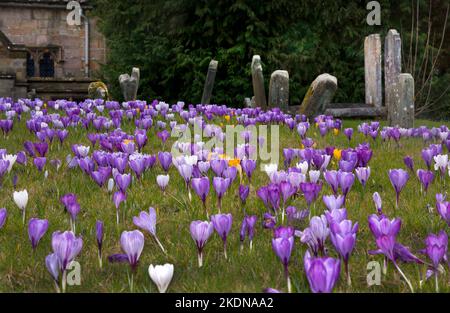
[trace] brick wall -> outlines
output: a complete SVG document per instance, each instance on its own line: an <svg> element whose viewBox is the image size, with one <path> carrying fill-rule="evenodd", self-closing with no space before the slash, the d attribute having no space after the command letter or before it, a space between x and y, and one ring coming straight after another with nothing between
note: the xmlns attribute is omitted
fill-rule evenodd
<svg viewBox="0 0 450 313"><path fill-rule="evenodd" d="M69 11L62 9L50 8L52 9L39 8L17 7L1 7L0 14L0 28L11 41L16 44L23 44L29 47L37 47L51 45L62 46L61 60L55 65L55 73L56 77L84 77L84 23L80 26L69 26L65 20ZM91 74L99 69L101 63L105 63L105 41L102 35L98 32L95 19L90 18L90 68ZM0 73L4 62L2 56L0 59Z"/></svg>

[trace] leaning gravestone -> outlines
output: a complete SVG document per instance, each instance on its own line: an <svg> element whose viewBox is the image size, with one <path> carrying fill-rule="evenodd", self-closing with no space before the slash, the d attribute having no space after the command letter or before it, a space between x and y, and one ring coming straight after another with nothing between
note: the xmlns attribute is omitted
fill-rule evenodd
<svg viewBox="0 0 450 313"><path fill-rule="evenodd" d="M289 75L288 71L282 70L277 70L272 73L269 85L269 107L279 107L283 112L287 111L289 104Z"/></svg>
<svg viewBox="0 0 450 313"><path fill-rule="evenodd" d="M381 58L381 40L379 34L373 34L365 37L364 48L365 74L365 103L375 107L382 107L382 81Z"/></svg>
<svg viewBox="0 0 450 313"><path fill-rule="evenodd" d="M395 125L393 119L394 113L399 106L399 99L400 95L399 90L399 76L401 72L401 39L397 30L390 29L385 39L384 56L385 60L385 104L387 108L388 116L388 122L391 126Z"/></svg>
<svg viewBox="0 0 450 313"><path fill-rule="evenodd" d="M209 104L211 99L216 73L217 73L218 61L214 60L211 60L209 64L208 70L204 86L201 102L201 104Z"/></svg>
<svg viewBox="0 0 450 313"><path fill-rule="evenodd" d="M262 68L261 59L259 55L254 55L252 59L251 67L252 77L252 82L254 95L256 106L264 108L267 106L265 90L264 84L264 80Z"/></svg>
<svg viewBox="0 0 450 313"><path fill-rule="evenodd" d="M119 81L124 99L126 101L131 101L136 100L140 77L140 72L139 68L134 68L133 67L131 76L127 74L123 74L119 76Z"/></svg>
<svg viewBox="0 0 450 313"><path fill-rule="evenodd" d="M337 78L329 74L325 73L318 76L313 82L309 88L303 100L302 104L300 108L300 113L305 115L309 117L314 117L324 113L327 105L331 103L333 97L337 89Z"/></svg>
<svg viewBox="0 0 450 313"><path fill-rule="evenodd" d="M399 74L398 82L399 98L398 105L392 109L391 122L393 126L397 126L405 128L410 128L414 127L414 116L415 112L414 97L414 79L411 74L407 73Z"/></svg>

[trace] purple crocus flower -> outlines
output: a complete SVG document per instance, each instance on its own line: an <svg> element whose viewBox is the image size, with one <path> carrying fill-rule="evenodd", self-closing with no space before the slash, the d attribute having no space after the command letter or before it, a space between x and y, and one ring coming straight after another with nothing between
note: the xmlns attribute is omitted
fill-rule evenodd
<svg viewBox="0 0 450 313"><path fill-rule="evenodd" d="M36 248L40 240L44 235L46 232L48 228L49 224L48 220L44 219L31 218L29 222L28 227L28 233L29 237L32 247L33 250L36 250Z"/></svg>
<svg viewBox="0 0 450 313"><path fill-rule="evenodd" d="M436 195L437 200L436 203L436 207L438 212L443 220L450 226L450 202L446 201L443 200L445 199L438 199L439 197L440 196Z"/></svg>
<svg viewBox="0 0 450 313"><path fill-rule="evenodd" d="M359 167L355 169L356 175L359 181L362 185L364 187L365 187L368 180L371 172L370 167Z"/></svg>
<svg viewBox="0 0 450 313"><path fill-rule="evenodd" d="M344 133L348 140L351 141L353 134L353 128L346 128L345 130L344 128Z"/></svg>
<svg viewBox="0 0 450 313"><path fill-rule="evenodd" d="M198 252L198 263L199 267L203 267L203 251L205 244L206 246L207 241L214 231L213 222L203 221L198 220L191 222L190 227L190 232L192 237L196 244Z"/></svg>
<svg viewBox="0 0 450 313"><path fill-rule="evenodd" d="M358 223L352 224L351 220L344 220L340 222L333 222L330 226L330 237L333 244L337 251L344 260L345 268L347 276L347 281L348 285L351 285L351 280L348 265L349 258L351 253L352 252L356 242L356 234L358 230Z"/></svg>
<svg viewBox="0 0 450 313"><path fill-rule="evenodd" d="M399 232L401 227L401 223L402 223L400 218L395 218L391 220L384 216L380 216L373 214L368 217L369 228L376 239L382 236L387 236L396 237Z"/></svg>
<svg viewBox="0 0 450 313"><path fill-rule="evenodd" d="M223 171L224 171L227 166L227 164L226 160L222 159L214 159L210 161L210 166L214 173L218 176L222 176Z"/></svg>
<svg viewBox="0 0 450 313"><path fill-rule="evenodd" d="M240 233L241 249L242 251L243 246L244 245L242 245L247 234L249 241L250 250L252 250L252 242L254 237L255 231L255 227L257 219L257 215L254 215L250 216L245 216L242 222L241 227Z"/></svg>
<svg viewBox="0 0 450 313"><path fill-rule="evenodd" d="M113 201L115 205L116 209L116 221L118 225L119 223L119 207L121 202L126 201L127 197L126 193L123 192L119 190L120 191L115 192L113 196Z"/></svg>
<svg viewBox="0 0 450 313"><path fill-rule="evenodd" d="M119 188L119 190L125 193L127 189L131 183L131 174L116 174L114 177L115 182L116 184Z"/></svg>
<svg viewBox="0 0 450 313"><path fill-rule="evenodd" d="M440 231L438 235L432 234L428 235L425 241L426 246L425 251L426 255L429 257L432 262L432 266L430 270L429 268L430 273L435 275L436 292L439 292L438 278L439 270L439 264L444 260L448 261L448 237L445 231Z"/></svg>
<svg viewBox="0 0 450 313"><path fill-rule="evenodd" d="M158 152L158 159L162 168L165 172L168 172L169 168L172 163L172 156L170 152Z"/></svg>
<svg viewBox="0 0 450 313"><path fill-rule="evenodd" d="M339 185L345 198L353 185L354 184L355 176L353 173L349 172L339 171L337 176L338 178Z"/></svg>
<svg viewBox="0 0 450 313"><path fill-rule="evenodd" d="M98 220L96 223L95 230L96 228L96 240L98 248L98 255L100 268L102 268L102 249L104 234L104 225L103 221Z"/></svg>
<svg viewBox="0 0 450 313"><path fill-rule="evenodd" d="M251 180L252 174L256 167L256 161L251 159L245 159L241 160L241 165L243 170L248 178L249 182L251 182Z"/></svg>
<svg viewBox="0 0 450 313"><path fill-rule="evenodd" d="M250 187L245 185L240 185L239 188L239 196L243 205L245 205L246 201L246 200L248 197L250 189Z"/></svg>
<svg viewBox="0 0 450 313"><path fill-rule="evenodd" d="M269 229L273 229L275 227L276 223L276 217L271 215L270 213L264 213L263 218L263 228Z"/></svg>
<svg viewBox="0 0 450 313"><path fill-rule="evenodd" d="M316 255L318 255L320 251L323 255L325 251L325 243L328 236L330 232L328 225L327 219L325 215L321 215L320 217L316 216L312 217L310 221L309 227L305 228L304 232L296 231L296 236L300 237L301 243L306 243L312 252Z"/></svg>
<svg viewBox="0 0 450 313"><path fill-rule="evenodd" d="M145 170L145 164L146 160L142 156L136 155L137 156L132 155L130 156L129 165L131 169L132 169L135 174L137 179L139 179L142 177L141 176Z"/></svg>
<svg viewBox="0 0 450 313"><path fill-rule="evenodd" d="M435 157L435 152L433 149L427 148L425 149L423 149L421 153L422 158L424 161L429 171L431 169L431 165L433 160L434 155Z"/></svg>
<svg viewBox="0 0 450 313"><path fill-rule="evenodd" d="M46 142L37 142L33 144L35 150L40 157L45 157L48 151L48 143Z"/></svg>
<svg viewBox="0 0 450 313"><path fill-rule="evenodd" d="M417 175L424 189L425 193L427 192L429 185L433 182L434 178L434 174L433 172L428 170L418 169L417 171Z"/></svg>
<svg viewBox="0 0 450 313"><path fill-rule="evenodd" d="M434 269L437 270L439 265L441 261L446 259L447 255L448 247L448 237L445 231L440 231L437 235L433 234L428 235L425 241L426 247L425 252L432 262Z"/></svg>
<svg viewBox="0 0 450 313"><path fill-rule="evenodd" d="M205 212L207 215L206 202L206 198L208 194L210 189L210 185L209 178L207 177L202 177L198 178L194 178L191 180L191 184L194 191L200 198L203 204L204 210L205 208Z"/></svg>
<svg viewBox="0 0 450 313"><path fill-rule="evenodd" d="M72 193L71 193L63 195L60 199L61 203L65 206L65 208L70 215L71 219L70 218L72 232L73 231L75 234L75 221L77 216L80 211L80 206L77 199L76 195Z"/></svg>
<svg viewBox="0 0 450 313"><path fill-rule="evenodd" d="M143 250L144 246L144 235L138 229L133 231L126 231L122 232L120 239L121 248L125 253L127 255L128 261L133 271L135 271L137 267L139 258Z"/></svg>
<svg viewBox="0 0 450 313"><path fill-rule="evenodd" d="M337 195L338 190L339 186L338 176L338 172L334 170L330 170L332 171L326 171L324 175L326 181L330 186L332 189L334 194Z"/></svg>
<svg viewBox="0 0 450 313"><path fill-rule="evenodd" d="M227 255L226 246L227 237L231 229L232 223L232 215L230 214L217 214L211 216L211 221L213 224L214 228L219 235L222 239L224 246L224 253L225 259L227 259Z"/></svg>
<svg viewBox="0 0 450 313"><path fill-rule="evenodd" d="M322 184L313 183L309 182L305 182L300 184L300 189L305 198L306 201L309 209L312 202L314 202L317 198L322 188Z"/></svg>
<svg viewBox="0 0 450 313"><path fill-rule="evenodd" d="M66 287L65 272L68 266L76 257L80 252L83 245L83 241L81 237L77 238L73 232L69 231L61 232L57 231L52 234L52 248L58 259L58 263L63 274L62 291L65 292Z"/></svg>
<svg viewBox="0 0 450 313"><path fill-rule="evenodd" d="M221 212L222 203L221 202L223 196L229 187L231 183L231 182L230 178L214 177L213 180L213 186L217 196L219 213Z"/></svg>
<svg viewBox="0 0 450 313"><path fill-rule="evenodd" d="M414 172L414 161L412 157L410 156L406 156L403 160L406 167L412 172Z"/></svg>
<svg viewBox="0 0 450 313"><path fill-rule="evenodd" d="M340 274L340 260L329 257L317 257L311 256L310 252L306 251L304 259L304 266L307 278L312 292L315 293L331 293L335 285L339 278Z"/></svg>
<svg viewBox="0 0 450 313"><path fill-rule="evenodd" d="M272 240L272 246L273 250L282 263L284 268L284 271L287 282L288 288L288 292L291 292L291 284L289 276L288 266L294 245L294 237L292 233L290 236L284 236L285 231L280 231L277 233L283 234L283 236L275 237Z"/></svg>
<svg viewBox="0 0 450 313"><path fill-rule="evenodd" d="M133 222L136 226L149 232L154 238L160 247L165 254L165 250L158 238L156 234L156 210L152 207L150 207L148 213L145 211L140 212L140 213L137 217L133 217Z"/></svg>
<svg viewBox="0 0 450 313"><path fill-rule="evenodd" d="M383 213L382 212L382 200L378 192L375 192L373 195L373 201L375 205L378 215L380 215L380 217Z"/></svg>
<svg viewBox="0 0 450 313"><path fill-rule="evenodd" d="M48 271L52 277L55 285L56 290L59 294L60 290L59 285L59 274L60 266L58 257L56 253L53 253L46 256L45 261L46 267Z"/></svg>
<svg viewBox="0 0 450 313"><path fill-rule="evenodd" d="M398 208L399 197L400 193L406 184L409 178L409 173L402 169L392 169L390 170L389 171L389 178L393 187L394 187L396 194L396 207Z"/></svg>
<svg viewBox="0 0 450 313"><path fill-rule="evenodd" d="M36 167L39 170L37 171L42 171L46 163L46 157L37 157L33 159L33 162Z"/></svg>
<svg viewBox="0 0 450 313"><path fill-rule="evenodd" d="M0 211L0 230L3 227L6 221L7 217L7 212L6 208L1 208Z"/></svg>
<svg viewBox="0 0 450 313"><path fill-rule="evenodd" d="M325 194L322 198L324 203L328 210L332 211L338 209L339 209L344 205L345 199L342 195L336 196L331 195L329 196L325 196Z"/></svg>

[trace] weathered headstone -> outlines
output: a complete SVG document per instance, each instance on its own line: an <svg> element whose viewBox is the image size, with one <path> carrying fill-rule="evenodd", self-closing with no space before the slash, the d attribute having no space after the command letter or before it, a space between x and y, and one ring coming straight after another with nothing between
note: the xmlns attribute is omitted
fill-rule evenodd
<svg viewBox="0 0 450 313"><path fill-rule="evenodd" d="M264 84L264 80L262 68L261 59L259 55L254 55L252 59L251 67L252 77L252 83L256 106L264 108L267 106L265 90Z"/></svg>
<svg viewBox="0 0 450 313"><path fill-rule="evenodd" d="M370 104L371 106L380 107L382 106L382 84L381 53L381 40L379 34L373 34L365 37L364 48L365 74L365 100L366 104Z"/></svg>
<svg viewBox="0 0 450 313"><path fill-rule="evenodd" d="M250 98L246 97L245 99L244 97L244 107L249 108L253 107L252 106L252 103Z"/></svg>
<svg viewBox="0 0 450 313"><path fill-rule="evenodd" d="M309 88L303 100L302 104L300 108L300 113L305 115L309 117L314 117L324 113L327 106L332 100L337 89L337 78L329 74L325 73L318 76L313 82Z"/></svg>
<svg viewBox="0 0 450 313"><path fill-rule="evenodd" d="M137 96L137 92L139 87L140 73L140 72L139 68L134 68L133 67L131 76L127 74L123 74L119 76L119 81L124 99L126 101L131 101L136 100Z"/></svg>
<svg viewBox="0 0 450 313"><path fill-rule="evenodd" d="M393 120L393 115L399 105L399 76L401 72L401 39L399 33L394 29L390 29L385 39L384 55L385 61L384 67L385 73L385 104L387 108L388 116L388 122L391 126L394 125Z"/></svg>
<svg viewBox="0 0 450 313"><path fill-rule="evenodd" d="M282 70L275 70L271 75L269 86L269 107L279 107L283 111L287 111L289 104L289 75L288 71Z"/></svg>
<svg viewBox="0 0 450 313"><path fill-rule="evenodd" d="M414 79L411 74L407 73L399 74L398 80L399 100L397 106L393 108L391 118L391 122L393 126L397 126L405 128L410 128L414 127L414 116L415 112L414 95Z"/></svg>
<svg viewBox="0 0 450 313"><path fill-rule="evenodd" d="M218 61L215 60L211 60L209 64L208 70L204 86L201 102L203 104L209 104L211 99L216 73L217 73Z"/></svg>

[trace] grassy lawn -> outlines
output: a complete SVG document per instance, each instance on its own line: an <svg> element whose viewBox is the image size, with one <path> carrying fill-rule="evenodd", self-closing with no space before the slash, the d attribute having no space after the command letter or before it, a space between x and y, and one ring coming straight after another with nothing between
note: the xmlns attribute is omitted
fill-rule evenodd
<svg viewBox="0 0 450 313"><path fill-rule="evenodd" d="M81 265L81 286L68 286L68 292L129 292L127 277L130 267L125 264L109 264L105 256L121 252L119 240L122 231L136 229L131 218L152 205L158 212L157 234L169 255L164 255L152 237L146 234L145 245L135 279L135 292L158 292L148 275L149 264L174 263L175 273L168 292L260 292L265 288L270 287L286 291L282 265L272 250L271 243L272 232L261 227L262 215L265 211L263 203L256 195L256 189L270 181L257 165L246 207L247 213L258 215L256 234L253 243L253 251L249 252L248 245L240 254L239 245L239 230L243 215L238 193L239 177L224 196L222 211L233 213L233 226L228 242L228 261L223 258L222 241L215 232L205 247L204 266L199 269L197 265L197 250L189 231L190 221L205 218L200 199L194 194L190 203L182 177L172 165L170 172L170 181L165 197L156 184L156 175L164 173L158 163L139 181L135 180L129 189L127 203L121 205L121 223L117 226L112 196L105 187L101 188L78 168L68 170L65 160L73 143L90 145L86 135L96 130L69 127L69 135L61 148L56 138L47 153L48 178L34 166L30 157L26 166L15 164L11 173L5 174L0 191L0 206L8 209L8 220L0 232L0 292L54 292L53 282L45 267L45 258L51 251L51 235L53 231L70 229L69 218L58 198L67 193L76 193L82 207L77 220L77 235L83 236L83 249L76 259ZM398 241L411 248L416 255L424 246L424 240L427 234L449 229L436 212L429 214L427 205L434 206L436 193L447 191L450 181L446 176L445 186L437 178L426 195L420 194L420 182L412 175L400 197L400 207L395 211L395 193L388 177L388 169L405 168L402 157L413 156L417 168L426 168L420 154L425 145L422 139L402 138L398 147L392 142L372 141L356 131L362 120L345 120L344 127L352 127L356 130L350 146L369 141L373 150L373 157L369 164L373 172L364 191L357 180L347 198L348 218L360 224L356 246L350 261L353 284L350 288L346 285L343 270L335 292L409 292L408 288L391 265L386 276L382 275L381 286L368 287L366 280L368 262L375 260L382 264L383 256L371 256L366 252L377 247L367 224L368 215L376 212L371 195L377 190L382 197L384 213L390 217L400 217L403 222ZM50 223L49 229L33 254L26 228L22 224L21 213L13 201L13 175L18 175L17 190L28 189L27 220L32 217L47 218ZM303 266L303 258L306 248L297 237L290 264L291 278L294 292L310 292ZM24 122L30 117L27 112L19 123L16 119L13 131L0 139L0 148L6 148L10 154L23 150L24 140L38 141L27 129ZM342 149L349 147L348 139L341 133L321 138L317 128L311 127L307 135L315 140L318 148L333 146ZM422 289L418 289L419 274L426 267L408 264L401 267L418 291L434 292L434 280L427 281ZM98 220L105 221L105 232L103 270L98 265L94 223ZM280 129L280 148L300 148L300 136L283 125ZM154 154L162 150L162 145L153 126L148 132L149 141L142 153ZM450 292L448 273L440 278L441 292ZM212 186L206 202L215 213L216 197ZM130 134L134 133L134 122L123 119L122 129ZM296 197L290 204L302 209L307 207L303 197ZM325 208L323 202L318 200L313 209L313 215L322 214ZM64 162L58 172L48 161L58 158ZM417 120L415 125L439 126L443 123ZM320 196L333 193L325 182ZM337 257L329 239L327 245L331 255ZM337 163L333 160L328 169L337 169ZM170 138L165 146L168 151L174 139ZM215 118L214 123L226 123L223 119ZM300 230L306 227L305 223L297 226Z"/></svg>

